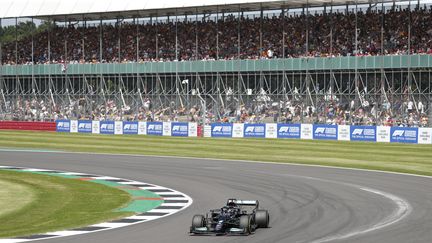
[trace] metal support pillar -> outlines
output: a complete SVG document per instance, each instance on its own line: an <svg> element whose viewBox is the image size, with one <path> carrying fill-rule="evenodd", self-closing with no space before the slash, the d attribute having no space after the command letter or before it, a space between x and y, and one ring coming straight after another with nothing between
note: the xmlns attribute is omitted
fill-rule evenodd
<svg viewBox="0 0 432 243"><path fill-rule="evenodd" d="M217 5L216 14L216 60L219 60L219 10Z"/></svg>
<svg viewBox="0 0 432 243"><path fill-rule="evenodd" d="M264 52L263 45L263 16L264 18L263 14L263 10L262 3L260 5L260 22L259 39L259 46L260 44L259 48L260 52L258 56L261 58L263 57L263 50Z"/></svg>
<svg viewBox="0 0 432 243"><path fill-rule="evenodd" d="M158 16L156 13L156 18L155 29L156 33L155 40L155 51L156 49L155 57L158 62L159 58L159 53L158 38L159 33L158 32Z"/></svg>

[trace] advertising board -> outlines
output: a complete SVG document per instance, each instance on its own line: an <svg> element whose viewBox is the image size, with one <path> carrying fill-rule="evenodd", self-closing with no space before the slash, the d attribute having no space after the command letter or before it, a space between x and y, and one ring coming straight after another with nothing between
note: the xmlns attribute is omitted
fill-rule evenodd
<svg viewBox="0 0 432 243"><path fill-rule="evenodd" d="M104 120L106 121L100 121L100 134L114 134L114 121L108 121Z"/></svg>
<svg viewBox="0 0 432 243"><path fill-rule="evenodd" d="M92 131L92 121L88 120L78 120L78 132L81 133L91 133Z"/></svg>
<svg viewBox="0 0 432 243"><path fill-rule="evenodd" d="M70 132L70 125L71 125L69 120L57 120L56 123L56 131L59 132Z"/></svg>
<svg viewBox="0 0 432 243"><path fill-rule="evenodd" d="M285 138L296 139L300 139L301 135L301 124L278 124L277 127L277 138Z"/></svg>
<svg viewBox="0 0 432 243"><path fill-rule="evenodd" d="M163 123L161 122L147 122L146 127L147 135L151 135L162 136L163 132Z"/></svg>
<svg viewBox="0 0 432 243"><path fill-rule="evenodd" d="M186 137L190 136L189 135L189 127L187 122L172 122L171 125L171 136Z"/></svg>
<svg viewBox="0 0 432 243"><path fill-rule="evenodd" d="M137 135L138 133L138 122L132 121L126 121L121 125L123 126L122 128L123 134L130 135Z"/></svg>
<svg viewBox="0 0 432 243"><path fill-rule="evenodd" d="M351 126L350 131L350 137L351 141L364 141L375 142L377 139L377 130L375 126Z"/></svg>
<svg viewBox="0 0 432 243"><path fill-rule="evenodd" d="M417 143L418 139L418 128L404 127L391 127L390 132L391 136L390 137L390 142L409 143Z"/></svg>
<svg viewBox="0 0 432 243"><path fill-rule="evenodd" d="M313 127L313 139L328 140L337 140L338 136L338 129L337 125L328 125L318 124L314 124Z"/></svg>
<svg viewBox="0 0 432 243"><path fill-rule="evenodd" d="M232 137L232 131L233 125L229 123L215 123L211 124L211 137L223 137L227 138L228 137Z"/></svg>
<svg viewBox="0 0 432 243"><path fill-rule="evenodd" d="M266 131L265 124L244 124L244 131L243 136L246 138L265 138L265 133Z"/></svg>

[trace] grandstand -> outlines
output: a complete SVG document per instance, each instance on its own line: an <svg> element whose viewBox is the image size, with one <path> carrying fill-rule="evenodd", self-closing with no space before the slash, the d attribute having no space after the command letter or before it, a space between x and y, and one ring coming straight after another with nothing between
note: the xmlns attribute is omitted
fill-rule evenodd
<svg viewBox="0 0 432 243"><path fill-rule="evenodd" d="M270 122L406 126L427 127L432 119L432 92L431 88L432 56L432 4L428 1L379 1L371 0L247 1L243 0L225 1L168 1L98 0L91 3L82 0L56 1L35 0L29 5L27 1L7 0L1 3L0 20L0 120L21 120L44 121L62 119L173 121L262 123Z"/></svg>

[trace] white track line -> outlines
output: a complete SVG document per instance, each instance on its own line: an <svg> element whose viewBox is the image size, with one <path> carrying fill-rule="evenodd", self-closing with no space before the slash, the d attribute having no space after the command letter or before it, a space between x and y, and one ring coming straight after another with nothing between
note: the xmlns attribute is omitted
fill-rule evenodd
<svg viewBox="0 0 432 243"><path fill-rule="evenodd" d="M354 184L341 182L313 177L293 175L288 175L291 177L296 177L319 181L327 182L349 186L361 190L378 195L390 200L396 206L396 210L395 210L388 216L379 222L357 230L343 234L338 234L331 236L326 237L307 243L322 243L345 239L353 237L359 235L364 234L384 228L396 223L400 221L406 217L412 212L412 208L408 201L402 198L392 194L375 189L369 188Z"/></svg>

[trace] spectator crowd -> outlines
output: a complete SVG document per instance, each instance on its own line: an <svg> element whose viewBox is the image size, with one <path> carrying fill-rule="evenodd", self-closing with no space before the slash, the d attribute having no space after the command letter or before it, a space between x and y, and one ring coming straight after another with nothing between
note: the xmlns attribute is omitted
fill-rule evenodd
<svg viewBox="0 0 432 243"><path fill-rule="evenodd" d="M391 102L386 100L381 104L376 101L369 102L364 100L362 105L357 106L353 99L349 102L342 102L338 99L330 100L322 97L316 106L306 104L305 100L295 98L268 102L257 101L246 104L232 105L225 107L217 107L212 104L205 107L201 105L194 105L189 108L181 107L172 102L168 105L155 107L151 99L146 98L143 105L138 105L133 108L121 104L114 98L108 99L104 102L98 102L84 98L69 99L66 103L55 103L50 100L34 97L19 98L13 102L9 102L5 105L0 103L0 120L39 121L54 121L60 119L80 119L126 121L174 121L206 123L218 122L243 123L311 123L341 125L380 125L391 126L424 127L429 126L428 106L420 101L401 99L395 99Z"/></svg>
<svg viewBox="0 0 432 243"><path fill-rule="evenodd" d="M78 64L87 63L120 63L207 60L258 59L312 57L361 56L418 54L432 55L432 6L410 9L400 7L390 8L383 13L379 8L355 11L316 12L307 15L294 13L282 15L268 12L263 18L249 15L238 18L237 15L227 14L217 20L212 15L195 22L194 18L176 22L173 18L157 22L131 22L105 23L101 25L81 25L70 23L66 26L54 25L47 30L29 34L15 42L2 43L2 65L64 63ZM202 123L221 122L261 123L266 122L340 124L406 126L427 126L430 100L403 96L390 99L371 99L352 97L343 100L323 94L317 95L314 101L296 97L256 99L250 102L239 102L234 106L217 107L209 100L206 107L188 104L184 107L174 103L156 106L152 103L157 99L145 98L142 103L129 106L115 98L106 99L102 102L83 97L75 97L60 101L54 98L30 97L15 97L10 100L0 99L0 120L50 121L60 119L129 120L154 121L193 121Z"/></svg>
<svg viewBox="0 0 432 243"><path fill-rule="evenodd" d="M193 18L176 22L174 17L160 22L155 21L136 24L130 22L106 23L102 25L90 25L84 26L70 23L65 27L56 25L42 32L27 36L17 41L17 54L15 42L3 43L3 65L24 64L65 63L92 63L107 62L111 63L162 61L213 60L276 58L350 56L421 54L432 54L432 6L410 9L397 7L386 10L384 14L378 9L362 9L356 13L354 10L329 13L317 12L306 15L294 13L282 15L267 13L264 18L248 15L239 18L235 15L225 15L216 21L214 16L200 19L197 23ZM356 19L358 32L356 49L355 31ZM383 43L381 39L381 27L383 27ZM32 63L32 45L34 56Z"/></svg>

